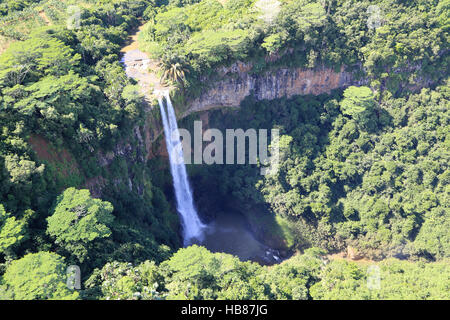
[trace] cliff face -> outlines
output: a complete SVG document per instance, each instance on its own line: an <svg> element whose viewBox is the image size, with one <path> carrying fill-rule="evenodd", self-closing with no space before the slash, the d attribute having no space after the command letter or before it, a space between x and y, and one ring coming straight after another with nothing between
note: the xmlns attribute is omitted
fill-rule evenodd
<svg viewBox="0 0 450 320"><path fill-rule="evenodd" d="M238 107L245 98L252 94L258 100L271 100L284 97L288 98L296 95L329 93L332 89L343 88L355 83L351 74L343 71L337 72L327 68L305 69L280 69L256 75L249 73L253 65L237 62L231 66L219 69L217 75L218 80L212 83L211 89L205 90L199 98L189 101L183 110L178 112L179 118L183 118L191 113L204 111L220 107ZM102 167L109 167L115 158L125 158L129 170L135 163L144 164L147 159L160 156L168 157L163 139L159 143L155 143L163 130L159 117L159 108L147 108L147 118L143 126L135 128L132 141L118 144L113 151L106 153L98 152L98 164ZM135 183L133 174L130 169L128 174L121 178L116 178L112 181L114 185L126 183L131 192L134 188L141 195L144 186ZM90 189L94 196L101 196L102 190L107 183L102 176L87 180L85 186ZM139 61L131 65L125 64L125 68L141 68L137 64L145 62ZM151 101L150 94L146 100ZM137 81L142 85L138 77Z"/></svg>
<svg viewBox="0 0 450 320"><path fill-rule="evenodd" d="M198 98L187 102L186 106L175 106L179 120L193 113L205 111L215 108L226 107L238 107L245 98L253 94L256 100L271 100L284 97L288 98L298 95L329 93L332 89L344 88L354 84L362 84L354 81L351 73L343 71L336 72L328 68L305 69L297 68L291 69L283 68L261 74L251 74L252 65L238 62L229 67L223 67L217 70L217 80L212 82L210 89L206 89ZM148 124L144 128L144 136L148 159L157 156L167 156L164 140L157 146L153 145L163 131L159 118L155 118L155 110L151 111L146 119ZM204 79L204 83L211 80ZM148 97L148 101L152 99Z"/></svg>
<svg viewBox="0 0 450 320"><path fill-rule="evenodd" d="M207 90L198 98L188 103L188 107L182 117L194 112L203 111L218 107L237 107L248 96L252 94L256 100L271 100L283 97L289 98L295 95L299 95L312 94L316 95L329 92L334 89L346 87L354 83L351 73L342 71L337 73L332 70L327 68L307 69L280 69L257 75L249 73L251 65L238 62L228 68L222 68L218 73L221 80L214 82L212 89Z"/></svg>

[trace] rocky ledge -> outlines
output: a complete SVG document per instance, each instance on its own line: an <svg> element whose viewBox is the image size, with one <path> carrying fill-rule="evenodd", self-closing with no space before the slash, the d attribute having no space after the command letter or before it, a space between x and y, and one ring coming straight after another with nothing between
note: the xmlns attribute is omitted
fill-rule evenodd
<svg viewBox="0 0 450 320"><path fill-rule="evenodd" d="M196 112L203 111L219 107L237 107L248 96L252 94L256 100L271 100L284 97L289 98L296 95L300 95L311 94L316 95L329 92L334 89L343 88L356 83L353 79L352 74L344 71L336 72L331 69L325 67L310 69L292 68L294 69L283 68L261 74L251 74L252 65L238 62L229 67L220 69L218 75L221 80L213 82L210 89L206 89L199 97L188 103L188 106L183 116Z"/></svg>

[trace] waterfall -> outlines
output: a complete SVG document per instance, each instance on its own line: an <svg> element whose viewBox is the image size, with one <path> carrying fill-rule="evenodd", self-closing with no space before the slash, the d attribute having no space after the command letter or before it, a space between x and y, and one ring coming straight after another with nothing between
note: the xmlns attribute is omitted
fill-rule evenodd
<svg viewBox="0 0 450 320"><path fill-rule="evenodd" d="M181 217L183 228L184 246L190 245L192 239L203 240L203 230L205 226L200 220L197 212L194 206L191 188L188 179L184 162L177 122L174 110L170 99L169 92L165 92L165 98L167 106L167 114L166 114L162 98L158 98L164 129L165 139L169 158L171 171L177 204L177 210Z"/></svg>

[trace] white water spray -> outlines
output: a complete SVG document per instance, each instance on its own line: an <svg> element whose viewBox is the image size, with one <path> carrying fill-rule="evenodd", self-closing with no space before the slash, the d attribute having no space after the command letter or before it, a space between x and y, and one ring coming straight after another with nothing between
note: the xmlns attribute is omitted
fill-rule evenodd
<svg viewBox="0 0 450 320"><path fill-rule="evenodd" d="M175 114L168 91L164 93L167 106L167 114L166 114L162 98L158 98L163 124L167 149L169 156L171 171L177 204L177 209L182 219L184 243L185 246L189 245L193 239L203 241L203 230L205 226L200 220L196 210L194 206L191 188L188 179L185 165L183 157L183 152Z"/></svg>

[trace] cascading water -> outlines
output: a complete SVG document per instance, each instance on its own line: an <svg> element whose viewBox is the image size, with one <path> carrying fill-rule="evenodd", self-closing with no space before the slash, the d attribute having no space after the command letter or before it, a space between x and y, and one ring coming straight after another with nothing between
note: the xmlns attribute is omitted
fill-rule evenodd
<svg viewBox="0 0 450 320"><path fill-rule="evenodd" d="M183 158L183 151L181 147L181 143L175 113L170 99L169 92L164 93L167 106L167 114L166 114L162 98L159 98L159 103L164 129L166 144L169 157L171 171L177 204L177 210L181 216L182 220L183 228L184 246L190 245L192 239L203 240L203 230L205 226L200 220L196 210L194 206L191 188L189 183Z"/></svg>

